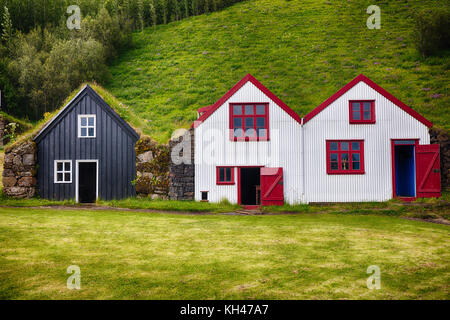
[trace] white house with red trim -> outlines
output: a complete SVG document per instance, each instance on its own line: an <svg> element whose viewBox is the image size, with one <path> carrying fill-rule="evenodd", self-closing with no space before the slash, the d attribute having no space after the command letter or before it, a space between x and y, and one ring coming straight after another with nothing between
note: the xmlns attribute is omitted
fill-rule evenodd
<svg viewBox="0 0 450 320"><path fill-rule="evenodd" d="M440 196L439 161L439 146L429 145L430 137L427 129L432 126L430 122L362 74L357 77L303 118L298 115L252 76L247 75L213 105L198 110L198 120L194 122L195 168L195 200L217 202L224 199L247 206L260 205L280 205L284 203L384 201L394 197L413 198L427 196Z"/></svg>

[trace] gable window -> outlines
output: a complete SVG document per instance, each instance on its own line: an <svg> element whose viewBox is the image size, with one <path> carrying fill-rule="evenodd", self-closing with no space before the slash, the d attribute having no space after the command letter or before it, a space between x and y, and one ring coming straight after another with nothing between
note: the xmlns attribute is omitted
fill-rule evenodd
<svg viewBox="0 0 450 320"><path fill-rule="evenodd" d="M230 137L232 141L255 141L262 140L264 141L269 140L269 116L268 118L269 107L269 103L230 103Z"/></svg>
<svg viewBox="0 0 450 320"><path fill-rule="evenodd" d="M72 181L72 161L70 160L55 160L54 163L54 183L71 183Z"/></svg>
<svg viewBox="0 0 450 320"><path fill-rule="evenodd" d="M216 181L217 185L231 185L235 184L234 177L234 167L217 167L216 177Z"/></svg>
<svg viewBox="0 0 450 320"><path fill-rule="evenodd" d="M81 138L95 138L96 136L96 115L78 115L78 137Z"/></svg>
<svg viewBox="0 0 450 320"><path fill-rule="evenodd" d="M327 171L328 174L364 174L364 140L327 140L326 143Z"/></svg>
<svg viewBox="0 0 450 320"><path fill-rule="evenodd" d="M350 124L371 124L375 123L375 100L365 100L363 101L350 101Z"/></svg>

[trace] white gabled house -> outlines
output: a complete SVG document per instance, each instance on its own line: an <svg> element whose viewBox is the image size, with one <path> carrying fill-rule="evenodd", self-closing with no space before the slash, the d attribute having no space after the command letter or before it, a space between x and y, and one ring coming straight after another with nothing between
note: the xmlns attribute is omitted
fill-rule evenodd
<svg viewBox="0 0 450 320"><path fill-rule="evenodd" d="M280 205L284 203L384 201L393 197L412 198L429 196L440 197L439 145L429 145L428 128L432 126L430 122L362 74L357 77L303 118L298 115L252 76L248 74L240 81L215 104L198 110L198 120L194 122L195 170L195 200L217 202L226 199L232 202L248 206L263 205Z"/></svg>

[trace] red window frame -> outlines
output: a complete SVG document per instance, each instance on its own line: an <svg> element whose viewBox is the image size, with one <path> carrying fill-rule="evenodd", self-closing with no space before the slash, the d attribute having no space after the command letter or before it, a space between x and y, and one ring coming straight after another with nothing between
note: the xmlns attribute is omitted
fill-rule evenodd
<svg viewBox="0 0 450 320"><path fill-rule="evenodd" d="M350 124L374 124L375 122L375 100L350 100L349 103L349 119ZM370 115L370 119L364 119L364 103L371 103ZM359 110L354 112L358 112L359 114L360 119L354 119L354 115L353 106L354 103L359 103Z"/></svg>
<svg viewBox="0 0 450 320"><path fill-rule="evenodd" d="M331 175L336 174L365 174L364 163L364 140L326 140L326 144L327 174ZM342 154L348 153L348 169L343 169L342 158ZM353 154L359 154L359 169L353 169L353 162L358 162L353 160ZM359 143L359 150L354 150L352 144L353 143ZM348 143L348 150L342 150L342 143ZM337 150L331 150L332 143L337 143ZM337 164L337 169L332 169L332 162ZM335 157L334 156L332 160L332 154L337 154L337 161L334 161Z"/></svg>
<svg viewBox="0 0 450 320"><path fill-rule="evenodd" d="M235 183L235 178L234 171L235 171L234 167L226 166L219 166L217 167L216 168L216 184L219 185L234 185ZM225 180L223 181L220 180L220 171L221 169L225 169L223 170L229 169L231 170L231 174L229 182L226 178L226 170L224 174Z"/></svg>
<svg viewBox="0 0 450 320"><path fill-rule="evenodd" d="M269 103L229 103L229 118L230 140L233 141L269 141ZM245 130L244 132L245 124L245 119L249 118L253 118L253 128L254 132L253 136L245 136ZM256 115L256 105L265 105L265 115ZM245 115L245 106L253 106L253 115ZM265 118L265 124L264 128L257 126L257 118ZM237 128L242 128L244 136L240 137L235 136L234 133ZM266 129L266 136L262 137L257 135L257 129ZM234 114L234 106L238 106L242 106L241 114L237 115ZM236 128L234 127L234 119L239 118L241 119L241 126Z"/></svg>

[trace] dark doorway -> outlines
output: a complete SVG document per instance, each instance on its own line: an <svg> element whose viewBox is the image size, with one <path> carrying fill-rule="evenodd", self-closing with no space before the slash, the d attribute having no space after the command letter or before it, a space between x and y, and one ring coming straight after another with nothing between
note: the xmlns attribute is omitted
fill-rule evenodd
<svg viewBox="0 0 450 320"><path fill-rule="evenodd" d="M396 196L401 197L415 197L415 168L414 145L395 145L395 188Z"/></svg>
<svg viewBox="0 0 450 320"><path fill-rule="evenodd" d="M240 194L241 204L246 205L259 205L261 196L260 193L260 168L240 168Z"/></svg>
<svg viewBox="0 0 450 320"><path fill-rule="evenodd" d="M96 200L96 186L97 180L96 163L90 162L79 162L79 203L94 203Z"/></svg>

